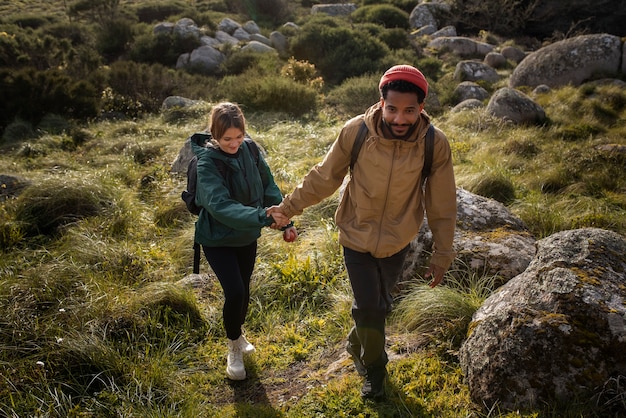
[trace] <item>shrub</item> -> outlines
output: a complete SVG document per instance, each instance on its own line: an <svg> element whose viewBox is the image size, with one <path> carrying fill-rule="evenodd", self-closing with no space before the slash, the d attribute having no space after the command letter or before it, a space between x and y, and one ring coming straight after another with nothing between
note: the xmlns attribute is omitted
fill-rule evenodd
<svg viewBox="0 0 626 418"><path fill-rule="evenodd" d="M497 173L490 173L488 174L479 176L468 188L471 192L485 197L492 198L504 204L511 203L515 198L515 189L511 180L503 174Z"/></svg>
<svg viewBox="0 0 626 418"><path fill-rule="evenodd" d="M158 64L140 64L129 61L118 61L110 66L107 76L110 89L110 95L105 102L108 111L118 111L131 116L135 116L144 112L155 112L159 110L164 99L174 94L183 84L187 75L183 72L178 72Z"/></svg>
<svg viewBox="0 0 626 418"><path fill-rule="evenodd" d="M41 120L37 128L44 133L56 135L69 132L71 128L71 124L69 123L67 119L60 115L52 114L45 114Z"/></svg>
<svg viewBox="0 0 626 418"><path fill-rule="evenodd" d="M112 191L100 184L75 181L69 181L63 177L44 181L37 185L33 185L25 189L16 202L15 216L16 220L22 227L27 236L55 234L63 226L75 222L81 219L98 215L116 205Z"/></svg>
<svg viewBox="0 0 626 418"><path fill-rule="evenodd" d="M151 64L158 63L168 67L172 67L176 65L178 58L181 54L190 52L201 44L197 38L193 37L183 37L175 33L168 35L161 35L155 36L151 33L147 33L137 37L134 41L129 51L129 57L134 61Z"/></svg>
<svg viewBox="0 0 626 418"><path fill-rule="evenodd" d="M20 119L16 119L16 120L8 125L5 129L2 136L2 143L10 143L19 142L28 139L36 138L37 136L33 127L31 123Z"/></svg>
<svg viewBox="0 0 626 418"><path fill-rule="evenodd" d="M300 60L307 61L315 65L322 75L327 84L331 86L339 84L345 79L379 71L379 61L389 53L389 48L382 42L363 29L334 26L332 20L313 20L302 26L301 30L292 40L292 51L295 58Z"/></svg>
<svg viewBox="0 0 626 418"><path fill-rule="evenodd" d="M0 82L4 86L0 91L0 124L5 123L17 116L32 123L38 123L45 114L54 113L72 119L81 119L96 116L98 107L98 93L92 84L83 80L75 80L64 74L60 70L52 69L45 71L38 71L31 68L18 71L0 71Z"/></svg>
<svg viewBox="0 0 626 418"><path fill-rule="evenodd" d="M363 113L368 107L379 101L380 97L380 93L378 87L379 76L375 75L371 76L365 76L350 78L345 81L339 86L331 90L326 97L325 104L336 110L337 114L350 117Z"/></svg>
<svg viewBox="0 0 626 418"><path fill-rule="evenodd" d="M375 23L388 28L394 28L409 29L409 14L406 12L394 6L386 4L378 4L376 5L371 5L361 7L354 11L351 16L355 22L364 23L364 22Z"/></svg>
<svg viewBox="0 0 626 418"><path fill-rule="evenodd" d="M423 282L416 282L408 287L393 314L394 318L400 326L408 331L415 332L449 349L457 350L466 337L468 327L474 313L494 290L496 281L496 276L481 275L467 271L452 272L447 274L442 284L432 289Z"/></svg>
<svg viewBox="0 0 626 418"><path fill-rule="evenodd" d="M140 22L151 23L158 21L164 21L170 16L182 14L189 10L189 6L180 0L171 0L164 3L157 3L141 4L136 6L135 13Z"/></svg>
<svg viewBox="0 0 626 418"><path fill-rule="evenodd" d="M131 42L133 38L133 32L132 23L125 19L121 19L112 20L101 26L101 28L97 35L97 48L102 55L110 62L112 62L126 51L127 47Z"/></svg>
<svg viewBox="0 0 626 418"><path fill-rule="evenodd" d="M298 117L316 110L317 106L318 95L314 88L277 75L267 76L261 78L253 76L251 72L247 72L240 76L227 76L220 82L220 91L231 100L240 104L250 110L272 112L284 112L290 115Z"/></svg>

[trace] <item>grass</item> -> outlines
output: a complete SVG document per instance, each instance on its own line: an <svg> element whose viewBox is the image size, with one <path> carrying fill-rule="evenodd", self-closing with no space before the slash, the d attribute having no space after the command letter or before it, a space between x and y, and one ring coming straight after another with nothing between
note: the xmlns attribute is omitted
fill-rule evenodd
<svg viewBox="0 0 626 418"><path fill-rule="evenodd" d="M499 412L497 408L487 411L472 402L456 356L473 313L493 289L494 278L468 269L448 273L444 285L432 290L418 277L404 288L388 324L390 361L387 401L377 404L360 400L360 380L344 350L345 337L351 326L351 293L344 269L333 216L338 203L338 193L306 210L296 221L300 236L295 244L284 243L277 231L262 231L246 332L259 351L245 360L249 376L245 382L228 382L224 375L226 347L221 317L221 288L203 260L201 285L194 288L179 281L191 272L194 218L188 214L179 196L186 179L170 173L170 166L187 136L206 127L206 106L128 121L90 123L73 132L58 128L61 121L51 118L47 132L36 136L22 125L24 139L4 142L1 149L0 171L32 182L19 197L0 200L0 416L75 417L139 416L144 417L305 417L328 416L397 417L511 417L564 416L555 405L540 411ZM450 139L458 186L503 202L527 224L537 239L565 229L595 226L626 234L625 154L604 148L626 145L626 92L612 86L570 86L536 97L550 119L544 126L520 127L494 118L480 110L436 115L434 122ZM280 189L287 194L325 154L345 121L327 109L303 120L276 113L247 113L250 133L263 147ZM623 401L623 382L617 382L603 393L613 405ZM585 405L567 412L566 416L600 416L604 410ZM353 80L350 87L367 97L364 80ZM444 97L452 83L444 76L439 79ZM46 2L57 14L65 2ZM28 12L27 2L11 2Z"/></svg>
<svg viewBox="0 0 626 418"><path fill-rule="evenodd" d="M344 339L351 326L351 297L332 216L338 202L337 195L307 210L297 221L301 237L295 244L285 244L275 230L262 232L246 334L258 346L258 353L246 359L249 380L232 384L224 378L226 348L221 320L221 289L210 273L196 290L177 282L191 271L193 218L186 213L179 196L184 180L167 171L187 135L204 127L204 116L199 115L182 125L171 124L156 116L132 122L99 122L85 127L87 140L73 148L61 148L65 134L49 135L33 144L41 152L24 156L20 144L6 145L0 161L0 171L32 180L38 187L27 189L20 198L2 202L3 255L0 259L0 371L0 412L7 416L211 416L298 417L302 416L457 417L480 416L558 416L559 411L530 411L515 413L485 411L471 401L456 356L473 312L491 292L494 279L469 270L448 275L445 285L432 290L418 279L406 287L389 322L390 377L387 384L388 400L379 405L359 399L360 380L343 349ZM504 179L506 190L515 187L515 198L509 205L539 237L572 227L598 226L624 233L624 180L606 181L623 160L587 151L597 143L623 143L620 123L588 138L565 142L552 133L557 127L520 128L495 121L485 115L444 115L434 122L450 135L460 187L484 178ZM251 133L267 149L267 158L284 193L293 188L313 164L321 159L338 132L341 121L293 121L250 114ZM542 188L544 173L550 173L562 187L548 193ZM585 161L576 182L571 182L571 161ZM53 229L25 227L54 220ZM200 271L211 273L205 262Z"/></svg>

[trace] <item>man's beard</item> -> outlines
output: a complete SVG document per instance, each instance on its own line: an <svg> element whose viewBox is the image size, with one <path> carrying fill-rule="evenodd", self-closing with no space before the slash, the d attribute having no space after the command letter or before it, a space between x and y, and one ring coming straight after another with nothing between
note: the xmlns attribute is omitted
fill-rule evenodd
<svg viewBox="0 0 626 418"><path fill-rule="evenodd" d="M418 124L417 121L413 124L392 124L388 123L383 117L383 123L387 128L391 135L396 139L406 139L410 137L416 128ZM408 127L406 133L400 136L395 134L393 130L393 127Z"/></svg>

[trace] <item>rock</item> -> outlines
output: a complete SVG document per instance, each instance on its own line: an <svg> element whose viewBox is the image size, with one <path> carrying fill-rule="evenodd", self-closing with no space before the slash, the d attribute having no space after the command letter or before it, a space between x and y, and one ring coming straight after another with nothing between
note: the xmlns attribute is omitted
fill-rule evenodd
<svg viewBox="0 0 626 418"><path fill-rule="evenodd" d="M218 31L222 31L228 33L226 34L232 35L236 30L241 28L240 24L234 20L230 18L223 18L219 23L217 29Z"/></svg>
<svg viewBox="0 0 626 418"><path fill-rule="evenodd" d="M476 109L481 108L485 106L481 100L475 99L471 98L473 99L467 99L462 101L453 107L450 111L450 112L454 113L458 113L464 111Z"/></svg>
<svg viewBox="0 0 626 418"><path fill-rule="evenodd" d="M602 34L585 35L563 40L544 47L528 55L515 69L509 78L509 87L528 86L533 88L542 83L554 88L570 84L576 86L598 74L615 74L619 72L622 53L622 44L620 38L612 35Z"/></svg>
<svg viewBox="0 0 626 418"><path fill-rule="evenodd" d="M435 26L431 25L426 25L412 32L411 35L412 38L415 38L427 35L431 35L437 32L437 28Z"/></svg>
<svg viewBox="0 0 626 418"><path fill-rule="evenodd" d="M505 87L496 91L490 100L487 106L487 112L499 118L513 122L517 124L536 124L545 122L546 118L545 111L528 96L517 90Z"/></svg>
<svg viewBox="0 0 626 418"><path fill-rule="evenodd" d="M476 41L466 37L452 36L450 37L439 37L432 40L428 43L428 47L436 50L447 49L462 57L478 57L482 58L494 49L494 46L483 42Z"/></svg>
<svg viewBox="0 0 626 418"><path fill-rule="evenodd" d="M517 64L523 60L526 56L526 53L522 50L518 48L510 46L503 47L501 53L506 59L511 61Z"/></svg>
<svg viewBox="0 0 626 418"><path fill-rule="evenodd" d="M242 26L245 31L251 35L257 34L261 34L261 31L258 25L254 21L250 20L246 22Z"/></svg>
<svg viewBox="0 0 626 418"><path fill-rule="evenodd" d="M459 81L485 81L489 83L494 83L498 81L500 77L496 71L496 70L489 66L480 62L465 60L457 63L454 74L454 78Z"/></svg>
<svg viewBox="0 0 626 418"><path fill-rule="evenodd" d="M552 89L548 86L544 84L540 84L542 85L538 85L533 91L532 94L535 96L541 94L545 94L551 91Z"/></svg>
<svg viewBox="0 0 626 418"><path fill-rule="evenodd" d="M535 253L534 240L523 222L517 218L503 205L495 200L476 195L458 187L457 192L457 228L455 232L454 245L457 257L450 270L474 271L478 274L486 274L497 276L496 284L504 283L525 270ZM429 255L432 250L432 234L426 219L417 237L413 240L404 270L403 277L406 281L411 278L419 267L428 265Z"/></svg>
<svg viewBox="0 0 626 418"><path fill-rule="evenodd" d="M263 53L276 52L276 50L270 46L267 45L263 43L256 41L251 41L242 47L242 51L249 50L256 52Z"/></svg>
<svg viewBox="0 0 626 418"><path fill-rule="evenodd" d="M438 23L432 13L430 9L429 4L425 3L416 5L410 14L409 18L409 22L410 28L414 29L418 29L427 26L431 26L438 29Z"/></svg>
<svg viewBox="0 0 626 418"><path fill-rule="evenodd" d="M501 68L505 65L507 60L506 59L501 53L495 52L492 51L487 54L484 59L483 62L487 65L493 68Z"/></svg>
<svg viewBox="0 0 626 418"><path fill-rule="evenodd" d="M199 39L202 35L201 31L193 20L189 18L183 18L177 21L173 29L173 33L177 35L182 38L197 38Z"/></svg>
<svg viewBox="0 0 626 418"><path fill-rule="evenodd" d="M454 94L458 99L458 103L465 101L469 99L476 99L480 101L486 100L489 96L489 93L482 87L478 84L472 81L464 81L459 84L454 90Z"/></svg>
<svg viewBox="0 0 626 418"><path fill-rule="evenodd" d="M475 313L469 327L470 335L462 345L459 354L461 366L473 401L489 409L494 406L504 410L531 409L545 405L568 405L572 400L587 399L597 395L608 381L626 375L626 246L626 238L614 232L593 228L559 232L537 242L537 253L527 269L492 294Z"/></svg>
<svg viewBox="0 0 626 418"><path fill-rule="evenodd" d="M453 26L447 26L443 28L433 33L432 34L431 36L434 40L434 38L445 37L456 37L457 35L456 28Z"/></svg>
<svg viewBox="0 0 626 418"><path fill-rule="evenodd" d="M168 110L174 108L181 108L194 106L202 103L202 101L189 99L181 96L169 96L162 102L161 110Z"/></svg>
<svg viewBox="0 0 626 418"><path fill-rule="evenodd" d="M239 40L233 36L224 31L217 30L215 34L215 39L217 39L218 40L220 44L224 44L237 45L239 44Z"/></svg>
<svg viewBox="0 0 626 418"><path fill-rule="evenodd" d="M277 31L273 31L270 35L270 41L272 46L281 54L287 53L288 48L288 41L286 37L282 33Z"/></svg>
<svg viewBox="0 0 626 418"><path fill-rule="evenodd" d="M176 68L192 68L203 73L212 73L217 71L222 62L226 59L225 55L216 49L208 45L204 45L195 49L189 54L182 54L179 58L177 62Z"/></svg>
<svg viewBox="0 0 626 418"><path fill-rule="evenodd" d="M237 40L246 42L250 40L250 34L247 32L242 28L238 28L233 32L232 36L237 39Z"/></svg>
<svg viewBox="0 0 626 418"><path fill-rule="evenodd" d="M270 39L260 34L251 34L250 36L250 40L252 40L260 42L268 46L272 46Z"/></svg>

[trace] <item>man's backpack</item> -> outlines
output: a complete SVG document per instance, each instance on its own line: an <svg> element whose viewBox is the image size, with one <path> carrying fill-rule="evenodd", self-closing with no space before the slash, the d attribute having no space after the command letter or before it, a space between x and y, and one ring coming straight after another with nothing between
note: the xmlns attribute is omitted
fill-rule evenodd
<svg viewBox="0 0 626 418"><path fill-rule="evenodd" d="M195 215L199 215L202 208L196 205L195 201L197 184L197 156L194 156L189 163L187 171L187 188L181 193L181 197L190 212ZM254 159L258 167L260 151L257 144L250 138L246 137L244 142L248 147ZM200 254L200 245L196 242L194 242L194 253L193 274L199 274ZM220 174L223 178L227 178L228 172L228 168L225 162L216 158L212 158Z"/></svg>
<svg viewBox="0 0 626 418"><path fill-rule="evenodd" d="M434 125L429 124L425 140L425 150L424 163L422 173L422 186L431 172L434 149ZM351 152L350 171L352 172L355 163L368 131L366 124L362 122L353 145Z"/></svg>

